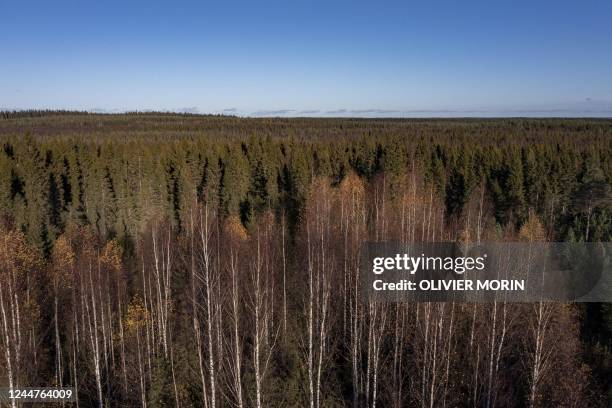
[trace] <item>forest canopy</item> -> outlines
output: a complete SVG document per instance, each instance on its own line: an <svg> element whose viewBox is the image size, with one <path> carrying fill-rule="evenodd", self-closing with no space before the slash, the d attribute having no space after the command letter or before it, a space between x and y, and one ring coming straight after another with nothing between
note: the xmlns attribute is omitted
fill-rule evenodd
<svg viewBox="0 0 612 408"><path fill-rule="evenodd" d="M247 118L166 113L94 114L83 112L28 111L0 113L0 302L2 306L0 384L76 386L82 406L377 406L606 406L611 400L610 384L612 313L608 304L363 304L356 294L359 245L366 240L413 242L552 241L591 242L612 240L612 119L397 119Z"/></svg>

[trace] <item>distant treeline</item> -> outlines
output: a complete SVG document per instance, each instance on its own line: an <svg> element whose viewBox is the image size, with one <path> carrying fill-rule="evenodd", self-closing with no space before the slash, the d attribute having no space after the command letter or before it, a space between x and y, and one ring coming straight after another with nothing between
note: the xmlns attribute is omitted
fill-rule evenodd
<svg viewBox="0 0 612 408"><path fill-rule="evenodd" d="M95 115L117 115L117 113L109 112L100 112L96 110L84 111L79 111L59 109L44 109L40 110L36 109L21 109L19 110L6 110L0 111L0 119L38 118L52 116L72 116ZM170 116L221 116L219 115L204 115L196 113L186 112L181 112L145 111L128 111L121 114L133 116L139 115Z"/></svg>
<svg viewBox="0 0 612 408"><path fill-rule="evenodd" d="M38 323L22 328L32 342L20 351L22 371L12 378L70 384L78 380L87 392L83 404L250 406L398 406L593 406L598 400L605 407L610 387L612 314L609 305L469 305L433 304L397 306L363 305L355 295L359 242L370 240L477 242L487 240L612 241L612 120L586 119L267 119L149 113L112 115L34 112L0 121L0 209L6 242L0 260L6 272L5 301L17 295ZM41 274L41 281L22 280L24 264ZM33 368L25 349L40 356L40 364ZM250 260L240 266L234 262L237 256ZM53 313L51 298L63 305Z"/></svg>
<svg viewBox="0 0 612 408"><path fill-rule="evenodd" d="M84 111L58 110L37 110L29 109L27 110L8 110L0 111L0 118L3 119L35 118L43 117L56 116L74 116L87 115L91 113Z"/></svg>

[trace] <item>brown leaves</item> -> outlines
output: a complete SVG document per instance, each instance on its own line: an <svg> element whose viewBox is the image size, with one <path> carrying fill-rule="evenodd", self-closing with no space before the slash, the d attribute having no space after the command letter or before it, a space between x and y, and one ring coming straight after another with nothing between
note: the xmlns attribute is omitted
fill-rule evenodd
<svg viewBox="0 0 612 408"><path fill-rule="evenodd" d="M532 212L530 212L527 222L522 226L519 232L519 240L523 242L541 242L546 241L546 234L543 226L538 217Z"/></svg>

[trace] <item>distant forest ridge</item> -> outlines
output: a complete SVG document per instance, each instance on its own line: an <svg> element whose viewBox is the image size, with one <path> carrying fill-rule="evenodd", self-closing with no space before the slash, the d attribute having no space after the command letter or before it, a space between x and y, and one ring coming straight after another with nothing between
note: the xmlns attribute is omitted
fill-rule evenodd
<svg viewBox="0 0 612 408"><path fill-rule="evenodd" d="M391 136L435 138L435 142L444 142L446 137L478 139L478 143L522 143L535 141L544 142L546 137L554 136L556 142L565 141L559 138L568 138L581 143L603 136L610 136L612 132L612 119L590 118L417 118L399 118L265 117L246 117L165 112L93 113L85 111L43 110L25 110L21 111L0 111L0 137L30 135L35 137L54 136L98 136L104 139L129 136L130 140L143 136L148 139L192 136L212 138L267 136L274 138L293 137L307 137L311 139L319 139Z"/></svg>

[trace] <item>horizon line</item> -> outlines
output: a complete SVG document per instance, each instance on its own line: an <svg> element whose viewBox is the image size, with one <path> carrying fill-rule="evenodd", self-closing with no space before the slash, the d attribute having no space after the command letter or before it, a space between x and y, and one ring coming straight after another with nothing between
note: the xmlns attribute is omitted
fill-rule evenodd
<svg viewBox="0 0 612 408"><path fill-rule="evenodd" d="M106 115L153 114L196 116L220 116L257 119L262 118L272 118L287 119L296 118L331 119L335 118L342 119L491 119L497 118L502 119L518 118L541 119L551 118L556 119L612 119L612 110L606 109L579 110L565 109L485 109L425 109L403 110L367 109L304 110L286 109L273 110L243 111L234 108L211 111L201 111L196 108L162 109L108 109L98 108L84 109L46 108L7 108L1 107L0 114L36 112L46 113ZM419 117L418 114L427 114ZM563 113L568 115L559 115Z"/></svg>

